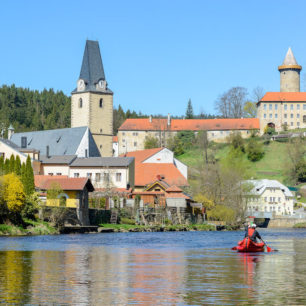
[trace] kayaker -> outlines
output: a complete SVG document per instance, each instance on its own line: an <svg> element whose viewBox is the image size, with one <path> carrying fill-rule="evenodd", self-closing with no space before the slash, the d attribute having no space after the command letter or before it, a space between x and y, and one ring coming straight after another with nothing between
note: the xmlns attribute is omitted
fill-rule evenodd
<svg viewBox="0 0 306 306"><path fill-rule="evenodd" d="M249 226L247 231L245 235L245 237L249 237L253 242L256 242L256 238L259 238L257 239L262 240L261 236L260 235L256 229L256 224L254 223L250 226Z"/></svg>

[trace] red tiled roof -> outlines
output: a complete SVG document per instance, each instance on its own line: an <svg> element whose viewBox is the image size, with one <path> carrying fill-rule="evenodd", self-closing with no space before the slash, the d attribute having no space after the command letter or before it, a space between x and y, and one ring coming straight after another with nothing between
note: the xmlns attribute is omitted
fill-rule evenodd
<svg viewBox="0 0 306 306"><path fill-rule="evenodd" d="M166 193L165 196L167 198L179 198L190 199L190 197L181 192L182 193Z"/></svg>
<svg viewBox="0 0 306 306"><path fill-rule="evenodd" d="M181 191L183 190L178 187L174 185L166 189L167 192L183 192Z"/></svg>
<svg viewBox="0 0 306 306"><path fill-rule="evenodd" d="M119 130L123 131L126 130L165 130L174 131L191 130L195 131L204 130L238 130L259 129L259 118L226 119L172 119L169 128L167 125L167 119L163 119L153 118L151 122L150 122L149 118L140 118L136 119L126 119L124 123L120 126Z"/></svg>
<svg viewBox="0 0 306 306"><path fill-rule="evenodd" d="M119 156L123 157L134 157L135 159L135 163L140 163L162 150L164 148L154 148L152 149L140 150L138 151L128 152Z"/></svg>
<svg viewBox="0 0 306 306"><path fill-rule="evenodd" d="M39 175L35 175L34 177L35 187L36 187L43 190L47 190L51 188L53 183L57 183L59 184L61 189L64 190L83 190L88 182L89 184L89 191L93 191L93 187L89 179L87 178L69 178L66 176L59 176Z"/></svg>
<svg viewBox="0 0 306 306"><path fill-rule="evenodd" d="M135 186L145 186L152 183L156 181L158 175L160 175L162 180L166 182L168 185L187 186L189 185L186 179L175 166L174 164L166 163L160 164L162 163L135 163Z"/></svg>
<svg viewBox="0 0 306 306"><path fill-rule="evenodd" d="M283 101L294 102L306 102L306 92L267 92L264 96L259 102L279 102Z"/></svg>
<svg viewBox="0 0 306 306"><path fill-rule="evenodd" d="M118 136L113 136L113 142L118 142Z"/></svg>

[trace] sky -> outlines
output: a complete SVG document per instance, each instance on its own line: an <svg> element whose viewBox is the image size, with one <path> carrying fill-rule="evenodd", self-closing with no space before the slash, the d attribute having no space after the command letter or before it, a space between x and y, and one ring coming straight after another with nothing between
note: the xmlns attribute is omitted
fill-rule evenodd
<svg viewBox="0 0 306 306"><path fill-rule="evenodd" d="M216 114L214 104L218 97L232 87L239 86L247 88L250 95L255 87L260 86L266 91L279 91L279 73L277 68L282 62L290 45L298 63L306 68L306 1L291 0L247 1L162 0L148 1L93 1L89 0L15 1L1 1L0 16L0 86L14 84L19 87L24 87L37 90L50 89L61 90L68 96L75 87L79 76L86 39L99 41L105 74L109 87L114 93L114 107L121 105L124 110L131 109L144 114L185 115L188 100L191 99L195 115L201 112ZM305 74L301 71L301 89L306 90L304 85Z"/></svg>

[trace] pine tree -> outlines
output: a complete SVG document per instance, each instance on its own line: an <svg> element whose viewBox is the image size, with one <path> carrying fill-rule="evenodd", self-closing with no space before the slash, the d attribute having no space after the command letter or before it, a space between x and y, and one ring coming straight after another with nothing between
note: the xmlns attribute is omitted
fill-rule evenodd
<svg viewBox="0 0 306 306"><path fill-rule="evenodd" d="M30 156L28 155L26 162L25 169L25 183L24 188L25 186L25 191L26 195L30 195L35 191L34 178L33 168L32 168Z"/></svg>
<svg viewBox="0 0 306 306"><path fill-rule="evenodd" d="M19 155L17 155L15 161L15 167L14 171L19 177L21 174L21 161Z"/></svg>
<svg viewBox="0 0 306 306"><path fill-rule="evenodd" d="M15 156L13 155L11 155L9 162L9 173L14 173L15 169Z"/></svg>
<svg viewBox="0 0 306 306"><path fill-rule="evenodd" d="M25 163L22 163L21 168L21 180L24 186L25 186L26 182L26 178L25 180L26 174L26 167Z"/></svg>
<svg viewBox="0 0 306 306"><path fill-rule="evenodd" d="M194 115L193 113L193 109L191 101L191 99L189 99L186 111L186 119L193 119Z"/></svg>
<svg viewBox="0 0 306 306"><path fill-rule="evenodd" d="M4 174L9 174L10 172L10 160L8 159L6 159L4 163Z"/></svg>
<svg viewBox="0 0 306 306"><path fill-rule="evenodd" d="M4 157L2 156L0 156L0 175L3 175L4 171Z"/></svg>

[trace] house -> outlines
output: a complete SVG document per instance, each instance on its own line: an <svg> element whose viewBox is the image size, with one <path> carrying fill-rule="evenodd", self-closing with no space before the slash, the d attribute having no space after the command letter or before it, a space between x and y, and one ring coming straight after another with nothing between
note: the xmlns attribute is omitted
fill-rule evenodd
<svg viewBox="0 0 306 306"><path fill-rule="evenodd" d="M188 203L193 202L190 196L184 193L182 189L174 185L170 186L164 181L160 180L156 180L156 181L149 185L142 191L134 191L133 196L134 200L137 196L139 196L144 206L157 207L169 207L186 208Z"/></svg>
<svg viewBox="0 0 306 306"><path fill-rule="evenodd" d="M188 170L186 165L179 161L175 158L173 152L166 148L153 148L155 149L150 149L132 152L129 152L121 156L136 158L135 159L135 191L144 191L148 186L157 181L163 181L169 186L175 185L179 187L184 187L189 186L187 179L187 174Z"/></svg>
<svg viewBox="0 0 306 306"><path fill-rule="evenodd" d="M293 215L294 197L291 191L286 186L275 180L261 179L263 180L249 180L245 182L252 185L252 190L248 193L247 202L247 212L251 217L254 212L271 212L276 215Z"/></svg>
<svg viewBox="0 0 306 306"><path fill-rule="evenodd" d="M58 188L62 190L62 193L58 194L55 199L51 198L45 198L45 206L65 207L76 208L77 212L78 218L82 225L89 225L88 206L88 193L94 191L94 188L89 178L70 178L66 176L56 176L34 175L35 188L44 195L49 190L54 188Z"/></svg>
<svg viewBox="0 0 306 306"><path fill-rule="evenodd" d="M25 163L28 155L30 156L34 173L35 174L39 174L40 170L40 158L39 151L38 151L34 149L28 149L22 148L17 145L11 141L7 139L0 138L0 156L3 156L5 160L6 159L10 159L11 155L18 156L19 156L21 163Z"/></svg>
<svg viewBox="0 0 306 306"><path fill-rule="evenodd" d="M85 126L82 127L68 128L61 129L47 130L15 133L11 136L10 141L12 142L23 150L34 150L39 151L41 156L54 156L75 155L78 157L99 157L100 153L89 128Z"/></svg>
<svg viewBox="0 0 306 306"><path fill-rule="evenodd" d="M256 118L228 119L171 119L168 113L168 118L152 118L151 116L148 118L126 119L124 123L119 127L118 134L119 154L123 154L125 153L144 149L145 140L147 136L155 137L160 141L161 146L165 146L167 139L173 137L180 131L192 131L196 133L203 131L207 131L207 135L209 140L224 142L232 132L240 132L243 138L250 137L252 130L259 130L259 120Z"/></svg>

